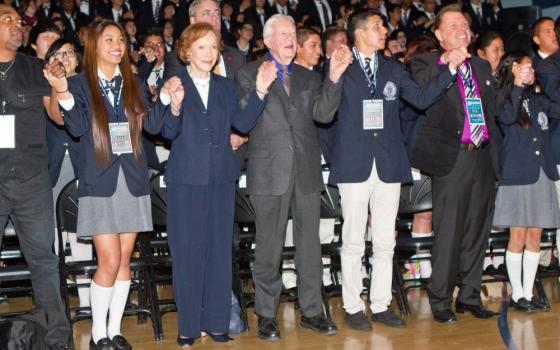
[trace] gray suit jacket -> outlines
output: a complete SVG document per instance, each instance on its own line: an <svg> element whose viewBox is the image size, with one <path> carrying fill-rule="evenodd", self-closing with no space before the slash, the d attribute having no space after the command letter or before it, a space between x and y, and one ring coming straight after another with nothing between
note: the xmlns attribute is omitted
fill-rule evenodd
<svg viewBox="0 0 560 350"><path fill-rule="evenodd" d="M271 85L264 110L256 126L249 134L247 158L247 177L248 193L254 195L281 195L287 192L290 183L293 166L297 186L305 194L322 191L324 185L321 173L321 153L314 121L326 123L332 120L340 102L342 83L334 84L327 77L322 84L321 75L293 63L290 87L290 96L287 95L281 83L277 80ZM257 70L264 59L250 63L238 71L235 78L239 88L242 105L246 103L251 91L255 89Z"/></svg>
<svg viewBox="0 0 560 350"><path fill-rule="evenodd" d="M240 51L230 46L224 45L222 53L223 58L226 69L226 77L233 80L235 75L235 72L243 66L246 62L244 54ZM166 54L165 61L164 80L172 76L178 74L176 73L182 69L184 69L185 65L179 58L175 50L174 50Z"/></svg>

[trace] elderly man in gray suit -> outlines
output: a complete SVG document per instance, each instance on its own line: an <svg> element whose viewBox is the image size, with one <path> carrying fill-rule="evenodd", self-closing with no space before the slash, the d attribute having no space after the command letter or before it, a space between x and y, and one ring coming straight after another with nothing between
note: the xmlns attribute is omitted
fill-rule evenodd
<svg viewBox="0 0 560 350"><path fill-rule="evenodd" d="M246 65L236 73L236 81L239 87L242 103L246 103L249 94L254 88L258 68L264 60L274 61L278 69L278 79L271 85L264 110L256 126L249 134L247 158L247 176L248 192L256 214L256 252L253 274L255 286L255 310L259 317L259 338L266 340L278 340L280 336L276 315L282 286L280 267L288 217L291 212L294 225L293 233L296 250L296 262L298 278L298 297L302 313L300 325L322 334L333 334L337 332L336 326L324 316L321 299L322 266L319 235L320 205L320 193L324 186L321 173L321 154L314 121L327 122L331 120L338 106L341 95L340 77L352 60L351 52L344 46L334 53L330 63L330 71L323 83L319 74L292 63L296 50L296 30L293 18L283 15L274 15L265 24L263 31L264 40L269 52L263 59Z"/></svg>

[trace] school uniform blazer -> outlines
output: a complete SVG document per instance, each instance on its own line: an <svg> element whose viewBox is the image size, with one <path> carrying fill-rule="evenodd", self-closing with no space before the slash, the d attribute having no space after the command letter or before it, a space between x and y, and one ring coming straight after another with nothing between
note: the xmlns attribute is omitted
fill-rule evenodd
<svg viewBox="0 0 560 350"><path fill-rule="evenodd" d="M375 160L378 175L383 182L389 183L408 182L412 181L409 161L400 122L400 98L404 99L420 109L426 109L445 94L448 86L452 84L455 78L446 65L437 66L438 72L431 81L423 86L418 85L410 76L402 63L379 54L378 58L377 83L374 97L383 101L383 130L363 130L363 101L371 99L367 80L359 62L355 59L345 72L343 78L342 96L338 112L338 125L329 181L330 184L345 183L357 183L366 181L370 175Z"/></svg>
<svg viewBox="0 0 560 350"><path fill-rule="evenodd" d="M552 150L552 136L550 130L550 118L560 118L560 103L551 101L542 94L532 93L529 98L529 115L530 124L528 129L524 129L517 121L517 116L522 103L522 95L524 88L514 86L509 100L505 103L504 108L497 120L504 132L504 138L502 142L500 162L501 172L500 185L526 185L535 183L538 179L541 166L549 179L555 181L559 179L555 157Z"/></svg>
<svg viewBox="0 0 560 350"><path fill-rule="evenodd" d="M549 99L555 102L560 102L560 49L557 52L536 64L534 59L533 65L536 70L537 83L541 86L543 91ZM560 120L555 119L551 121L550 130L552 146L555 156L557 164L560 164Z"/></svg>
<svg viewBox="0 0 560 350"><path fill-rule="evenodd" d="M60 174L66 151L68 150L72 166L74 172L74 176L77 176L79 159L78 155L79 151L79 140L69 134L68 130L63 126L57 125L50 119L47 121L46 136L48 151L48 168L53 188L56 184Z"/></svg>
<svg viewBox="0 0 560 350"><path fill-rule="evenodd" d="M237 180L240 175L240 170L230 143L230 135L232 126L245 133L254 127L264 108L265 102L261 101L254 90L249 98L249 102L245 108L240 108L237 90L233 81L211 73L207 108L205 108L201 98L186 68L177 74L186 90L180 117L173 116L169 110L165 115L165 122L161 134L172 141L171 150L166 171L166 181L179 184L198 185L221 184Z"/></svg>
<svg viewBox="0 0 560 350"><path fill-rule="evenodd" d="M455 81L442 98L426 110L426 121L418 133L411 160L412 166L430 175L443 176L449 174L455 165L459 152L464 125L465 113L457 82ZM496 91L490 65L485 61L477 57L471 57L470 63L476 77L480 93L485 120L489 136L489 143L491 158L495 176L498 177L499 170L495 140L496 115L503 104L502 99ZM411 69L412 75L417 82L423 84L430 81L439 74L442 65L437 64L441 53L426 53L414 57L411 62Z"/></svg>
<svg viewBox="0 0 560 350"><path fill-rule="evenodd" d="M132 153L117 155L113 154L109 143L109 149L111 153L111 162L108 166L100 167L95 160L92 126L92 113L91 109L92 101L85 75L82 73L68 79L69 89L74 98L74 107L68 111L63 110L65 126L72 136L79 138L80 145L79 154L78 176L79 180L78 197L86 196L107 197L113 195L116 189L119 167L122 167L130 193L137 197L149 194L149 177L145 154L141 154L138 163ZM154 134L159 133L163 125L163 114L168 107L161 104L158 100L142 120L142 126L145 131ZM103 97L109 122L126 122L122 99L117 107L118 119L116 118L111 105L107 99ZM147 107L152 105L145 97L147 92L143 91L144 102ZM139 86L143 89L143 85L139 82Z"/></svg>

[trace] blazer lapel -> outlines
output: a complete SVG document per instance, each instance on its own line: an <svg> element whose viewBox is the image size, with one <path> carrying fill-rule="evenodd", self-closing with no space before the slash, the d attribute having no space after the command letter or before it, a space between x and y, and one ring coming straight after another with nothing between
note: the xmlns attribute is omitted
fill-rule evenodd
<svg viewBox="0 0 560 350"><path fill-rule="evenodd" d="M196 106L198 110L204 111L206 109L193 81L185 68L180 71L180 75L182 79L186 94L184 101L191 102L193 103L193 106Z"/></svg>

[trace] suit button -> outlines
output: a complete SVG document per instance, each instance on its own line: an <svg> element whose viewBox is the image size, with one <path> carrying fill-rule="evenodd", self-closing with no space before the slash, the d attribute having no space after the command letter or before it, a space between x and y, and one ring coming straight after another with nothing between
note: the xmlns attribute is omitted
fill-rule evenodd
<svg viewBox="0 0 560 350"><path fill-rule="evenodd" d="M207 143L210 145L212 145L212 142Z"/></svg>
<svg viewBox="0 0 560 350"><path fill-rule="evenodd" d="M376 131L373 135L374 137L378 137L378 133Z"/></svg>
<svg viewBox="0 0 560 350"><path fill-rule="evenodd" d="M63 145L66 147L68 147L68 143L66 141Z"/></svg>
<svg viewBox="0 0 560 350"><path fill-rule="evenodd" d="M535 153L537 156L540 155L540 151L536 150L538 151L535 151Z"/></svg>
<svg viewBox="0 0 560 350"><path fill-rule="evenodd" d="M536 138L537 137L533 138L533 142L537 142L539 140Z"/></svg>
<svg viewBox="0 0 560 350"><path fill-rule="evenodd" d="M460 135L462 132L462 130L457 130L457 134Z"/></svg>
<svg viewBox="0 0 560 350"><path fill-rule="evenodd" d="M208 128L204 128L204 131L208 131L210 129Z"/></svg>
<svg viewBox="0 0 560 350"><path fill-rule="evenodd" d="M292 150L293 150L293 147L292 146L288 146L289 149Z"/></svg>

